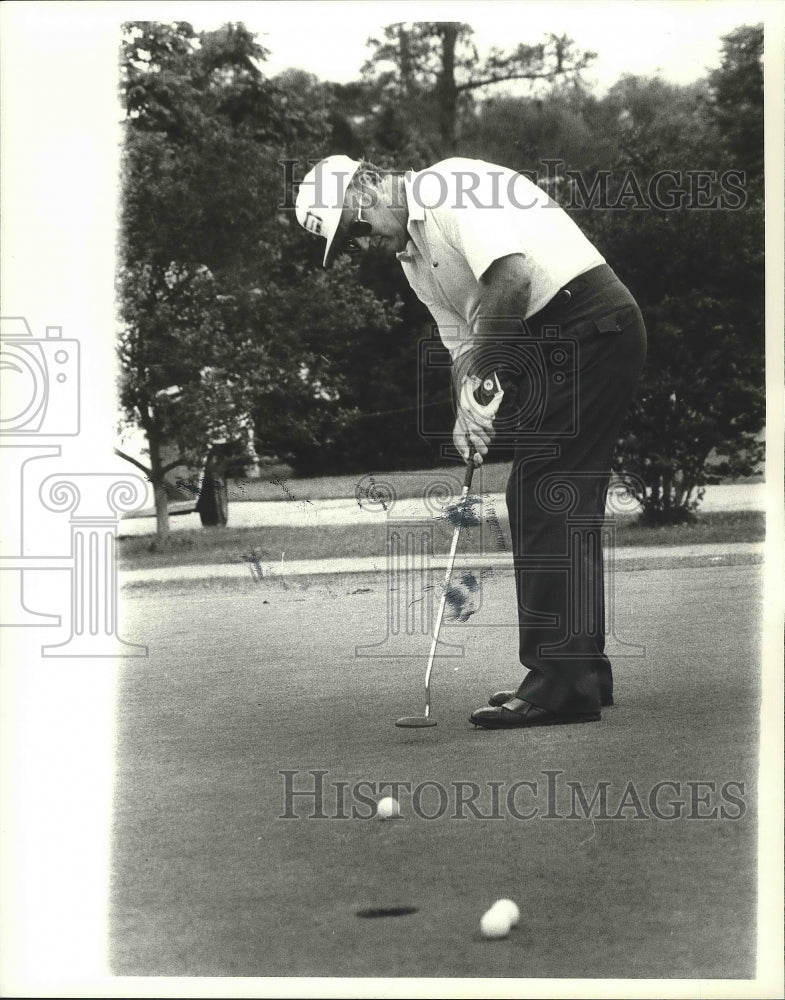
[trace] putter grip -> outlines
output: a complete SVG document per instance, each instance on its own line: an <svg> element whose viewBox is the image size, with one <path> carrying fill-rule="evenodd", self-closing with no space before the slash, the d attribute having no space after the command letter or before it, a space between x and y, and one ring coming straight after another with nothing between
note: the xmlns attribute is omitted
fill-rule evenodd
<svg viewBox="0 0 785 1000"><path fill-rule="evenodd" d="M462 405L471 405L472 400L479 406L483 408L485 414L495 415L498 409L504 394L497 375L492 378L486 378L472 391L470 387L470 379L465 377L461 395ZM470 453L467 461L464 482L464 489L468 491L471 485L472 479L476 465L474 461L476 450L470 445Z"/></svg>

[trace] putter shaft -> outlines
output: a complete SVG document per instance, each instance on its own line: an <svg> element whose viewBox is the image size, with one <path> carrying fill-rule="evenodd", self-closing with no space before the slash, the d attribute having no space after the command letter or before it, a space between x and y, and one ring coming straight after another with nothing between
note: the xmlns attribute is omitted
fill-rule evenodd
<svg viewBox="0 0 785 1000"><path fill-rule="evenodd" d="M475 468L475 450L471 445L460 499L461 515L454 531L444 581L442 594L435 623L425 677L425 712L423 717L406 717L398 720L396 724L404 728L427 726L435 726L436 722L430 716L431 706L430 683L432 670L447 599L447 591L450 583L456 555L458 542L465 515L465 507ZM491 378L486 378L482 385L483 403L473 396L470 379L465 379L461 395L462 405L486 417L494 417L504 395L497 373Z"/></svg>
<svg viewBox="0 0 785 1000"><path fill-rule="evenodd" d="M459 520L454 529L443 585L443 590L437 614L425 676L425 718L429 718L431 709L430 680L441 627L445 610L447 598L447 592L453 571L459 538L464 519L465 506L472 480L474 469L474 461L470 459L467 469L460 499L461 515Z"/></svg>

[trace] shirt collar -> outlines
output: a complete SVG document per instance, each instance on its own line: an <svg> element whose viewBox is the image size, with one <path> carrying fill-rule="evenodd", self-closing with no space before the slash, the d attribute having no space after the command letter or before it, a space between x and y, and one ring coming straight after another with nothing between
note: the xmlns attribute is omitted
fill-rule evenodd
<svg viewBox="0 0 785 1000"><path fill-rule="evenodd" d="M408 215L408 221L409 225L413 222L425 222L425 208L414 195L413 189L413 185L416 172L409 170L404 175L404 184L407 201Z"/></svg>
<svg viewBox="0 0 785 1000"><path fill-rule="evenodd" d="M396 257L400 263L414 263L418 253L417 244L415 238L415 230L412 223L425 223L425 213L424 208L413 195L413 179L416 173L410 170L404 174L404 187L407 203L407 230L410 237L405 250L397 253Z"/></svg>

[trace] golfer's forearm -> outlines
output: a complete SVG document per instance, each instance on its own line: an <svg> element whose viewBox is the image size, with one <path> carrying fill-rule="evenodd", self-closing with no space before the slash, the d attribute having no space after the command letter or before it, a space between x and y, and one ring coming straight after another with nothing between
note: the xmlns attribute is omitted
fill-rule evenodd
<svg viewBox="0 0 785 1000"><path fill-rule="evenodd" d="M457 394L465 376L474 375L481 377L491 374L490 370L499 342L520 335L523 321L528 312L531 294L531 284L527 262L523 254L512 254L494 261L480 278L481 298L469 322L471 347L454 360L452 374L454 387Z"/></svg>
<svg viewBox="0 0 785 1000"><path fill-rule="evenodd" d="M467 373L484 377L489 374L492 363L491 355L498 356L498 344L520 336L523 321L528 311L530 299L530 281L518 280L512 288L496 282L486 287L472 324L472 347L463 366L472 368Z"/></svg>
<svg viewBox="0 0 785 1000"><path fill-rule="evenodd" d="M458 398L465 376L486 377L490 372L494 357L498 357L498 344L520 335L522 321L528 311L530 286L527 281L525 286L509 290L492 289L492 294L484 295L472 325L472 343L470 348L453 361L452 370L453 388Z"/></svg>

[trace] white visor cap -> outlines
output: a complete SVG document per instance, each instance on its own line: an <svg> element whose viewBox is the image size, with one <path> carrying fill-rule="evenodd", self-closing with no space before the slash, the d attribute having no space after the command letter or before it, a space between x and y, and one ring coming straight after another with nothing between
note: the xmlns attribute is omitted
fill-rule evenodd
<svg viewBox="0 0 785 1000"><path fill-rule="evenodd" d="M327 266L334 239L339 228L348 187L361 162L344 155L333 155L322 160L308 172L301 183L297 194L295 207L297 220L307 231L325 238L327 242L323 265Z"/></svg>

